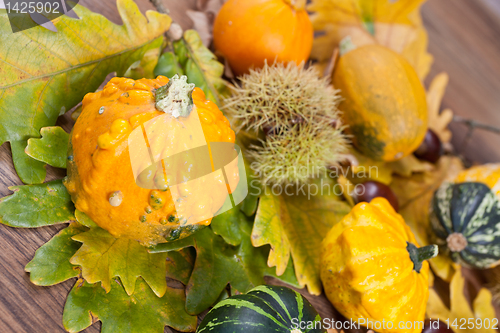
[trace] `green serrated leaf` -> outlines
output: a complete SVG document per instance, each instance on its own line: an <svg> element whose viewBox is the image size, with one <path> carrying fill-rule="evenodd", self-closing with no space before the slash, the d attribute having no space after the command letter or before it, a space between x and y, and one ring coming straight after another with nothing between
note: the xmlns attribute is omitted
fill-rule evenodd
<svg viewBox="0 0 500 333"><path fill-rule="evenodd" d="M247 177L247 182L249 185L249 191L247 195L243 201L241 206L241 210L246 216L251 217L255 214L257 210L259 197L262 192L262 188L258 177L254 173L254 171L247 160L244 159L245 170ZM241 130L236 139L236 143L241 147L247 147L251 144L245 141L244 134Z"/></svg>
<svg viewBox="0 0 500 333"><path fill-rule="evenodd" d="M224 71L224 66L217 61L216 57L209 49L204 46L198 33L194 30L187 30L179 41L173 42L174 50L179 62L183 68L189 82L194 84L205 92L207 98L220 106L221 104L221 95L227 94L227 84L221 77Z"/></svg>
<svg viewBox="0 0 500 333"><path fill-rule="evenodd" d="M291 254L297 279L302 286L307 285L310 293L318 296L322 289L319 274L321 243L324 237L334 224L340 221L350 210L350 205L333 195L316 195L309 197L305 195L288 196L284 195L277 196L266 192L261 196L256 216L251 239L254 246L261 246L268 243L271 247L268 263L269 267L276 266L276 275L280 275L285 271ZM311 190L306 187L306 192Z"/></svg>
<svg viewBox="0 0 500 333"><path fill-rule="evenodd" d="M200 313L212 305L217 299L225 287L230 283L237 291L244 292L252 288L252 286L262 284L263 282L263 273L259 274L255 271L247 271L245 265L241 262L248 257L241 258L237 250L225 243L222 237L216 235L208 228L206 228L196 234L194 245L197 252L197 256L194 269L191 276L187 287L186 308L188 313L195 314Z"/></svg>
<svg viewBox="0 0 500 333"><path fill-rule="evenodd" d="M83 225L89 228L96 228L98 227L96 223L89 217L84 213L76 209L75 212L75 217L78 222Z"/></svg>
<svg viewBox="0 0 500 333"><path fill-rule="evenodd" d="M19 177L23 183L28 184L38 184L42 183L45 179L46 175L45 163L36 160L30 157L25 153L25 149L27 145L27 140L19 140L17 141L10 141L11 148L13 161L15 169ZM1 117L1 109L0 111L0 119Z"/></svg>
<svg viewBox="0 0 500 333"><path fill-rule="evenodd" d="M76 266L71 264L69 260L82 245L70 238L88 229L77 223L71 223L68 227L62 230L49 241L42 246L35 252L35 257L25 266L25 271L30 273L30 281L36 285L47 286L56 284L78 276L80 271Z"/></svg>
<svg viewBox="0 0 500 333"><path fill-rule="evenodd" d="M143 16L135 3L131 0L117 0L117 7L124 25L120 26L113 23L100 14L94 13L78 4L72 9L81 19L76 19L63 15L53 22L58 32L54 33L40 25L17 33L12 33L9 19L5 9L0 9L0 57L2 64L0 75L0 145L7 140L12 143L15 167L22 180L28 183L42 182L45 175L40 162L34 163L23 156L26 141L30 138L38 138L41 127L54 126L57 117L78 104L86 93L95 91L109 73L116 72L118 76L122 76L131 64L141 59L148 50L160 48L164 40L163 33L168 30L171 20L167 15L149 11ZM26 20L32 20L27 14Z"/></svg>
<svg viewBox="0 0 500 333"><path fill-rule="evenodd" d="M157 65L160 57L161 47L157 48L148 50L144 55L142 59L137 61L130 66L124 74L124 78L125 77L131 78L135 80L144 78L151 79L155 78L156 76L154 73L155 68Z"/></svg>
<svg viewBox="0 0 500 333"><path fill-rule="evenodd" d="M229 246L221 237L216 235L208 228L197 233L194 239L194 244L197 254L194 268L187 286L186 308L189 314L199 314L214 303L229 283L233 292L244 293L256 286L264 283L264 275L274 275L269 269L266 263L266 259L269 252L269 247L254 248L250 242L251 222L247 221L242 228L242 232L248 231L247 237L242 237L242 242L238 247Z"/></svg>
<svg viewBox="0 0 500 333"><path fill-rule="evenodd" d="M214 233L220 236L224 239L226 243L235 246L240 244L242 240L241 223L246 223L246 218L240 209L240 206L238 206L213 218L211 223L211 227Z"/></svg>
<svg viewBox="0 0 500 333"><path fill-rule="evenodd" d="M72 264L81 266L83 278L90 283L101 282L105 290L109 292L111 288L111 282L114 277L119 277L128 295L133 294L137 278L142 277L150 285L152 290L160 297L164 294L167 287L165 277L165 267L166 253L149 253L146 248L142 246L135 240L124 238L115 238L105 230L100 228L93 228L86 232L77 235L71 238L83 244L80 248L70 260Z"/></svg>
<svg viewBox="0 0 500 333"><path fill-rule="evenodd" d="M166 264L167 277L177 280L187 285L193 269L196 255L195 250L191 247L190 247L176 251L170 251L167 253Z"/></svg>
<svg viewBox="0 0 500 333"><path fill-rule="evenodd" d="M63 311L63 325L68 332L78 332L92 325L93 317L97 317L102 323L101 333L163 333L166 325L183 332L190 332L196 330L197 317L188 315L184 307L185 303L184 290L167 287L166 291L161 298L154 294L144 280L138 279L134 287L135 292L131 295L127 294L121 285L113 280L109 293L96 283L92 285L78 280L69 294Z"/></svg>
<svg viewBox="0 0 500 333"><path fill-rule="evenodd" d="M183 70L179 64L177 58L173 52L167 52L162 54L159 59L157 64L154 70L154 76L162 75L171 78L176 74L180 76L185 74Z"/></svg>
<svg viewBox="0 0 500 333"><path fill-rule="evenodd" d="M298 288L303 288L304 286L299 283L297 279L292 258L290 258L290 260L285 271L281 276L277 276L274 267L268 267L267 270L266 276L274 277L275 278L291 286ZM266 252L269 253L269 251Z"/></svg>
<svg viewBox="0 0 500 333"><path fill-rule="evenodd" d="M270 252L270 246L264 246L256 248L252 245L251 239L253 228L253 222L247 219L246 223L240 223L242 234L242 244L240 248L249 258L255 257L253 261L259 271L260 267L264 267L264 276L269 276L274 277L292 286L299 288L303 287L297 280L292 260L291 257L283 274L277 277L275 267L269 267L266 262Z"/></svg>
<svg viewBox="0 0 500 333"><path fill-rule="evenodd" d="M259 196L253 195L251 194L253 193L248 193L247 197L243 201L241 206L241 210L246 216L250 217L254 215L256 213L258 205Z"/></svg>
<svg viewBox="0 0 500 333"><path fill-rule="evenodd" d="M43 138L32 138L28 140L28 145L25 150L26 154L34 159L59 168L66 168L67 153L69 138L69 134L65 132L62 128L58 126L52 127L43 127L40 132Z"/></svg>
<svg viewBox="0 0 500 333"><path fill-rule="evenodd" d="M0 223L13 227L32 228L68 222L75 219L73 214L74 210L74 206L68 193L61 180L56 180L44 184L17 186L8 188L15 192L11 195L0 199Z"/></svg>
<svg viewBox="0 0 500 333"><path fill-rule="evenodd" d="M252 222L246 218L237 207L233 211L220 215L220 224L224 223L224 219L233 219L235 215L237 223L233 225L231 232L232 237L240 240L238 246L233 246L227 243L224 238L214 233L211 227L203 229L191 236L175 242L160 244L149 250L153 252L171 251L182 248L194 247L196 251L196 259L187 286L186 308L189 314L198 314L214 304L229 283L233 292L243 293L256 286L264 283L264 276L270 276L277 277L274 268L268 267L266 262L269 254L269 246L255 247L251 244ZM290 259L290 264L279 279L294 286L300 286L295 276L294 269ZM235 231L237 226L240 231Z"/></svg>
<svg viewBox="0 0 500 333"><path fill-rule="evenodd" d="M158 245L148 248L149 253L159 253L177 250L179 250L187 247L194 246L194 238L196 234L197 233L194 234L189 236L182 239L170 242L158 244Z"/></svg>

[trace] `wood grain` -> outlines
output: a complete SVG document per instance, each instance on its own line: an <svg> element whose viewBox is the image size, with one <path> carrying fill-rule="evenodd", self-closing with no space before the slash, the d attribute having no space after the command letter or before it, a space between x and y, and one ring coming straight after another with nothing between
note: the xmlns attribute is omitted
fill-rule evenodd
<svg viewBox="0 0 500 333"><path fill-rule="evenodd" d="M435 59L429 78L434 77L437 73L445 71L450 75L450 82L443 100L443 108L451 108L456 114L467 118L471 118L500 128L500 2L484 0L477 1L459 0L451 2L444 0L431 0L423 6L423 13L424 23L429 32L429 48ZM479 163L500 161L500 136L476 129L467 147L463 147L463 141L467 129L464 125L453 123L451 127L453 134L453 143L458 151L463 151L467 158Z"/></svg>
<svg viewBox="0 0 500 333"><path fill-rule="evenodd" d="M430 0L423 8L423 17L430 34L430 50L435 58L430 77L444 70L450 74L450 83L443 102L443 107L449 107L459 115L477 120L500 127L500 3L496 0ZM63 226L41 228L29 230L15 229L0 225L0 283L2 287L0 295L0 333L39 333L48 332L53 333L64 332L62 325L62 312L67 294L74 282L73 280L51 287L37 287L30 283L28 274L24 272L24 266L33 257L35 250L60 230ZM492 134L477 131L464 151L467 157L478 162L489 162L500 161L500 137ZM8 142L0 147L0 198L10 193L7 187L21 184L13 168ZM172 18L185 29L192 26L192 21L184 14L187 8L194 8L196 0L163 0L169 10ZM104 15L117 24L121 23L114 0L81 0L80 4ZM340 318L324 296L312 297L305 290L301 290L319 311L322 316L328 318ZM464 125L452 124L454 136L453 142L459 149L465 133ZM61 178L66 174L64 170L48 168L48 179ZM68 132L72 125L72 119L67 115L57 120ZM153 8L148 0L136 0L142 12ZM84 332L99 332L100 323L96 323Z"/></svg>

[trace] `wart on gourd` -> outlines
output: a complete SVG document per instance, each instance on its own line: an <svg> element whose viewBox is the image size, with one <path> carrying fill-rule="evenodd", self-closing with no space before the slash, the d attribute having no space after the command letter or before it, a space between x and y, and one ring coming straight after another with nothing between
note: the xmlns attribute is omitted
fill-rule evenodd
<svg viewBox="0 0 500 333"><path fill-rule="evenodd" d="M123 200L123 195L121 191L114 191L109 197L109 202L111 206L116 207L120 206Z"/></svg>
<svg viewBox="0 0 500 333"><path fill-rule="evenodd" d="M156 190L152 190L150 195L149 202L150 206L154 209L156 210L161 209L164 205L165 203L163 199L161 198L160 193L160 192Z"/></svg>

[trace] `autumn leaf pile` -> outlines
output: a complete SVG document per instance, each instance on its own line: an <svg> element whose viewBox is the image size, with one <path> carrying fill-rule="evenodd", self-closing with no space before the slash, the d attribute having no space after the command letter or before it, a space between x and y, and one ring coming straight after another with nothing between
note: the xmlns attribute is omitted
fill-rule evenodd
<svg viewBox="0 0 500 333"><path fill-rule="evenodd" d="M221 106L229 93L228 82L223 79L224 67L204 44L196 31L188 30L176 41L164 37L172 22L168 15L149 11L144 17L132 0L117 0L118 9L124 24L117 25L81 6L73 8L80 20L63 16L55 22L57 34L39 26L13 36L5 10L0 10L0 57L6 64L0 72L0 144L9 140L16 171L24 185L10 188L14 193L0 200L0 223L10 227L31 228L70 223L38 250L26 267L32 284L49 286L71 279L75 282L64 307L63 324L69 332L78 332L92 325L96 318L102 322L102 332L163 332L166 325L185 332L195 331L198 315L228 296L245 292L265 282L263 277L273 277L298 288L306 287L310 294L321 295L322 287L319 275L321 243L326 233L350 211L354 202L347 190L344 197L331 192L311 196L294 187L294 195L276 194L268 187L261 185L247 165L248 184L257 184L240 206L214 218L210 226L184 239L147 248L131 239L116 239L75 208L61 179L44 183L47 165L65 169L69 134L55 124L58 117L76 106L86 93L95 91L109 73L134 78L143 77L187 75L191 83L204 90L206 97ZM308 7L315 30L320 32L314 42L312 58L318 71L325 72L341 40L349 36L356 45L381 44L403 55L415 69L422 81L427 77L433 58L427 51L427 33L422 23L420 8L424 0L397 1L381 0L312 0ZM455 156L443 156L437 164L422 162L412 155L395 162L374 161L351 148L346 157L349 165L337 168L338 176L326 183L329 188L375 180L389 186L399 199L400 212L421 245L429 245L428 207L435 191L442 182L453 179L463 168L462 162ZM463 293L464 281L460 268L447 257L439 256L430 261L433 273L440 279L450 284L451 306L446 305L435 291L431 291L427 315L432 318L492 318L491 293L482 288L470 306ZM446 72L433 78L427 92L429 125L444 143L451 141L451 133L447 128L452 118L451 110L439 110L448 79ZM373 174L362 172L376 166L377 172ZM191 17L200 17L200 12L190 12ZM201 34L206 43L211 36ZM202 29L211 29L207 22Z"/></svg>

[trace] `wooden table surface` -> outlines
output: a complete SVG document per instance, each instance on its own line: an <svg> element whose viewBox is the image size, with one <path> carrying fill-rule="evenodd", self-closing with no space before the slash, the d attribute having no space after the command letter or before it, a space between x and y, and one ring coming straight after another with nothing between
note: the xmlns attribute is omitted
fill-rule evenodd
<svg viewBox="0 0 500 333"><path fill-rule="evenodd" d="M429 31L430 43L430 52L436 57L429 79L439 72L446 71L450 76L450 83L443 101L443 108L450 108L458 115L500 127L500 0L430 0L423 7L424 22ZM47 227L29 230L15 229L0 225L0 333L53 333L64 332L62 325L62 311L67 294L72 286L73 280L51 287L38 287L30 283L28 274L24 272L24 267L32 258L36 249L52 237L62 226ZM464 148L465 155L470 159L477 162L500 162L500 136L487 132L476 130L468 146ZM13 167L8 143L0 146L0 197L10 194L8 187L21 184ZM186 9L195 7L196 0L163 0L173 19L186 29L192 26L192 22L185 14ZM113 0L80 0L80 4L104 15L117 24L121 22ZM333 309L324 297L312 297L306 294L323 316L330 318L335 315ZM466 127L461 124L452 124L454 146L461 150ZM64 177L64 171L48 167L48 180ZM136 0L141 10L154 9L148 0ZM67 116L60 119L58 124L69 130L73 123ZM99 332L100 324L95 324L84 332ZM167 327L166 332L172 332Z"/></svg>

